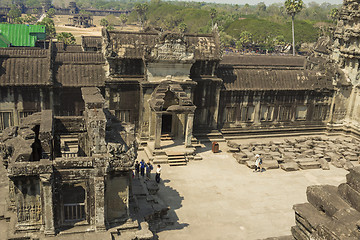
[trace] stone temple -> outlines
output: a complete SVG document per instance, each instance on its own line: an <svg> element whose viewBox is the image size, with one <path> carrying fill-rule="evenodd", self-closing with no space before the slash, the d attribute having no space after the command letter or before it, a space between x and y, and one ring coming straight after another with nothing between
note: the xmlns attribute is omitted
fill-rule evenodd
<svg viewBox="0 0 360 240"><path fill-rule="evenodd" d="M0 103L1 157L6 170L9 187L7 209L12 210L14 225L13 234L7 239L40 239L26 234L36 231L46 236L53 236L72 227L83 226L97 232L107 231L116 225L123 225L125 230L131 225L132 201L131 175L139 144L151 146L154 159L166 163L171 160L162 149L162 138L172 138L176 144L188 149L194 146L194 137L212 139L253 134L310 133L342 133L358 138L360 131L359 52L358 9L360 1L346 0L340 13L340 18L332 38L322 36L309 56L223 55L216 27L211 34L185 34L152 31L136 32L123 32L103 30L101 37L84 36L81 45L68 45L50 42L48 49L16 47L0 49ZM145 225L133 239L150 239ZM297 228L294 234L294 239L310 239L309 235L297 234ZM158 204L157 216L167 211ZM326 234L318 234L319 239L328 239Z"/></svg>

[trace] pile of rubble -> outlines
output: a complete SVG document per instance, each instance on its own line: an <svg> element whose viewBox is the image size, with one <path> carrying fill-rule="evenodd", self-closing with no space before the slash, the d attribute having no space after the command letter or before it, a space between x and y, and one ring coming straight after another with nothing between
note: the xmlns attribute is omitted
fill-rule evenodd
<svg viewBox="0 0 360 240"><path fill-rule="evenodd" d="M260 154L263 161L263 167L266 169L273 169L281 167L284 171L294 171L302 169L312 169L321 168L324 170L329 170L329 162L336 167L348 170L354 167L352 161L359 161L360 151L359 141L351 138L342 140L335 138L334 139L327 137L301 137L294 139L286 139L282 141L271 141L267 143L257 143L253 142L248 144L238 144L232 141L227 142L229 152L233 153L233 157L241 164L245 164L250 168L255 168L255 155Z"/></svg>
<svg viewBox="0 0 360 240"><path fill-rule="evenodd" d="M307 189L307 195L308 203L294 205L296 225L291 228L293 237L297 240L310 239L317 239L321 240L330 239L345 239L349 240L354 239L360 239L360 167L356 167L346 176L347 182L339 185L338 187L329 185L311 186Z"/></svg>

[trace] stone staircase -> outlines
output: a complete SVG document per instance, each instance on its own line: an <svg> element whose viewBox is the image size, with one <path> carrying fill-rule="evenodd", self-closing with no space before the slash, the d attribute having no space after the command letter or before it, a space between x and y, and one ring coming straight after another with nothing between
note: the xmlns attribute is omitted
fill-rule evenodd
<svg viewBox="0 0 360 240"><path fill-rule="evenodd" d="M341 240L345 239L350 240L356 240L360 239L360 167L356 167L346 176L347 182L339 185L338 187L329 185L313 186L308 187L306 194L307 194L308 203L294 205L295 217L296 225L291 228L292 236L295 240L306 240L310 239L325 240L332 239L337 240Z"/></svg>
<svg viewBox="0 0 360 240"><path fill-rule="evenodd" d="M217 130L199 130L193 133L193 134L195 138L199 141L204 142L224 142L226 141L222 134L222 133Z"/></svg>
<svg viewBox="0 0 360 240"><path fill-rule="evenodd" d="M62 157L68 158L73 157L77 157L78 149L78 136L76 135L61 135L60 140L61 145L61 149Z"/></svg>
<svg viewBox="0 0 360 240"><path fill-rule="evenodd" d="M169 166L180 166L187 165L187 161L184 153L178 152L167 152L167 154Z"/></svg>
<svg viewBox="0 0 360 240"><path fill-rule="evenodd" d="M163 141L173 140L173 136L170 134L162 134L160 138L162 142Z"/></svg>

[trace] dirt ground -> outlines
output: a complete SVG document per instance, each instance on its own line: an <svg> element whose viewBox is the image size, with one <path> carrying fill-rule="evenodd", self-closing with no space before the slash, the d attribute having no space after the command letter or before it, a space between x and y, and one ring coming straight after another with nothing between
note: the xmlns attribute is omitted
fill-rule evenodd
<svg viewBox="0 0 360 240"><path fill-rule="evenodd" d="M64 32L68 32L72 33L75 37L76 41L77 44L81 44L81 36L101 36L101 30L102 26L100 26L100 20L105 17L103 16L93 16L93 23L95 27L86 28L82 28L67 26L65 26L65 24L69 24L68 19L71 15L57 15L53 18L55 25L56 31L57 33ZM127 25L122 27L118 26L115 26L115 30L131 31L135 31L139 30L139 27L135 25Z"/></svg>
<svg viewBox="0 0 360 240"><path fill-rule="evenodd" d="M294 204L306 202L306 186L323 184L338 185L346 181L345 176L348 172L341 168L337 168L331 165L329 170L315 169L286 172L280 169L270 170L261 173L255 172L244 165L238 164L231 154L226 152L227 148L225 143L221 143L220 148L222 152L215 154L211 152L210 144L207 144L205 149L200 150L203 160L189 162L187 166L173 167L163 164L162 169L162 180L159 191L160 197L171 207L170 214L176 222L174 226L169 226L158 234L160 239L166 240L170 239L174 240L181 239L208 240L233 239L248 240L291 235L290 228L295 225L295 215L292 208ZM269 139L254 139L262 142L270 141ZM249 142L249 139L237 141L242 143Z"/></svg>

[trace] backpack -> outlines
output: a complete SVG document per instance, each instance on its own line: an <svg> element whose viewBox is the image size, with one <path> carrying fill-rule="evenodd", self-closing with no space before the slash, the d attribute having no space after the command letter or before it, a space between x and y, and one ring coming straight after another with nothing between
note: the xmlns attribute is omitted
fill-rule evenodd
<svg viewBox="0 0 360 240"><path fill-rule="evenodd" d="M259 163L262 164L262 158L259 158Z"/></svg>

